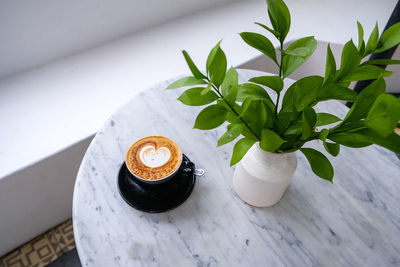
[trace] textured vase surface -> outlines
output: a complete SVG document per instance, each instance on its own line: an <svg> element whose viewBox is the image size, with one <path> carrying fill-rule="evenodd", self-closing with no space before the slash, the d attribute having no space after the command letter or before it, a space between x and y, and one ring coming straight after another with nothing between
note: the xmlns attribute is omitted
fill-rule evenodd
<svg viewBox="0 0 400 267"><path fill-rule="evenodd" d="M240 198L247 203L253 206L260 207L268 207L274 205L281 199L287 188L292 178L297 166L297 159L295 153L273 153L264 151L260 148L259 143L255 143L252 147L238 164L235 170L233 180L233 185L234 189Z"/></svg>

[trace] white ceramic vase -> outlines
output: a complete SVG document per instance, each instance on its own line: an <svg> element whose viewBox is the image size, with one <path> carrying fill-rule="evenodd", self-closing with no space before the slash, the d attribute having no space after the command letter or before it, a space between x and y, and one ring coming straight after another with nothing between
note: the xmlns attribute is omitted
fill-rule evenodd
<svg viewBox="0 0 400 267"><path fill-rule="evenodd" d="M268 207L274 205L281 199L287 188L297 167L297 159L295 153L272 153L264 151L260 148L259 143L255 143L251 149L246 154L243 158L237 165L234 173L233 182L234 189L240 198L247 203L253 206L260 207Z"/></svg>

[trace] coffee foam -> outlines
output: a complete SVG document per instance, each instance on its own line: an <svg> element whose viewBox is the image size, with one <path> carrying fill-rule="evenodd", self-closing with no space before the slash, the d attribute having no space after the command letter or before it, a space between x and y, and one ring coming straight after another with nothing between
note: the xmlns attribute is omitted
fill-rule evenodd
<svg viewBox="0 0 400 267"><path fill-rule="evenodd" d="M161 147L156 150L155 146L150 145L145 146L140 149L139 153L139 157L141 162L145 165L152 168L157 167L159 167L167 163L171 156L171 153L169 149L165 147Z"/></svg>
<svg viewBox="0 0 400 267"><path fill-rule="evenodd" d="M129 149L126 156L126 165L133 175L142 179L149 180L156 180L164 178L174 173L179 167L182 161L182 153L178 145L172 140L166 137L160 136L148 136L136 141Z"/></svg>

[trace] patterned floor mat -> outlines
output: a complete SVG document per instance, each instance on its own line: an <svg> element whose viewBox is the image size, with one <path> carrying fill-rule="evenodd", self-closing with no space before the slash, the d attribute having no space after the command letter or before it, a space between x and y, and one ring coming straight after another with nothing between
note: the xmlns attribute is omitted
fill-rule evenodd
<svg viewBox="0 0 400 267"><path fill-rule="evenodd" d="M72 219L70 219L46 232L0 258L0 267L40 267L45 266L75 248L75 243L73 233Z"/></svg>

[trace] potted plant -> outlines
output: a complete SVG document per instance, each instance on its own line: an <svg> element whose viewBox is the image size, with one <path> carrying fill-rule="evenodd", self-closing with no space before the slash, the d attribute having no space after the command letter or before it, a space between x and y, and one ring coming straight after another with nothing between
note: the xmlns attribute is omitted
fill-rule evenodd
<svg viewBox="0 0 400 267"><path fill-rule="evenodd" d="M371 54L384 51L400 43L400 24L395 24L380 35L376 25L367 41L363 38L363 27L357 21L359 37L357 47L351 40L345 44L341 55L340 68L336 61L328 44L327 48L325 73L324 77L314 75L305 77L295 82L284 92L284 79L306 61L313 53L317 44L313 35L296 40L285 48L284 42L290 27L291 20L289 11L283 0L267 0L269 18L272 27L256 22L281 43L277 54L271 41L265 36L257 33L247 32L240 33L241 38L250 46L258 50L273 60L279 68L279 75L252 77L248 83L239 84L237 71L233 67L227 70L227 61L219 42L209 53L206 64L206 73L202 73L196 66L187 52L183 51L184 57L193 75L178 80L170 85L168 90L186 86L194 86L182 93L178 100L187 105L195 106L208 105L196 117L194 128L205 130L216 128L227 121L227 131L218 139L218 146L225 145L241 136L234 146L230 165L240 164L235 168L234 181L234 188L240 197L251 205L263 207L273 205L282 197L296 168L297 161L294 152L300 150L306 157L314 173L321 178L332 182L334 174L333 168L327 157L315 149L302 147L308 142L314 140L321 140L326 151L333 156L338 156L341 145L353 148L358 148L376 144L400 154L400 137L394 131L400 119L400 100L385 92L385 77L392 74L378 65L399 64L399 60L361 60ZM327 113L318 113L313 109L317 103L333 99L354 102L344 119ZM352 81L375 80L359 94L348 88ZM276 95L273 100L263 86L272 89Z"/></svg>

